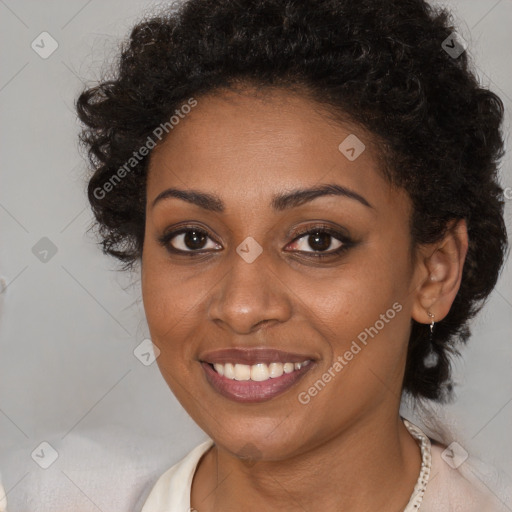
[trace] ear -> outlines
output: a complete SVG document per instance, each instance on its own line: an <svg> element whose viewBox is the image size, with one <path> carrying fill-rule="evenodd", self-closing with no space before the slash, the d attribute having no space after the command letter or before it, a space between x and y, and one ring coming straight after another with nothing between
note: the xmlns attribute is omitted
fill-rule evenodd
<svg viewBox="0 0 512 512"><path fill-rule="evenodd" d="M462 277L462 271L468 248L467 226L465 220L461 219L451 222L443 239L435 243L420 247L416 261L414 282L418 284L415 291L415 298L412 310L412 318L420 323L429 323L433 320L439 321L446 317L459 290Z"/></svg>

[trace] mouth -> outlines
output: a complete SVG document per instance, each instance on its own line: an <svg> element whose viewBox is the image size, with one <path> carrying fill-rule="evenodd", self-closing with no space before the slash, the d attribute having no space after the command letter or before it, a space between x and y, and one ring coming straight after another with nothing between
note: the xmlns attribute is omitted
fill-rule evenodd
<svg viewBox="0 0 512 512"><path fill-rule="evenodd" d="M284 393L297 383L315 364L316 358L310 355L289 353L271 349L226 349L208 353L200 357L200 362L208 382L215 391L225 397L238 402L264 402Z"/></svg>

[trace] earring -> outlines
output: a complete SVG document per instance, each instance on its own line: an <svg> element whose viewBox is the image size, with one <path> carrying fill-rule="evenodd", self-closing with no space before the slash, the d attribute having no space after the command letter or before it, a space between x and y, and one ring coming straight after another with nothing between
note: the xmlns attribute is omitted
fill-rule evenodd
<svg viewBox="0 0 512 512"><path fill-rule="evenodd" d="M429 338L429 352L425 358L424 363L425 367L430 368L437 366L439 355L434 351L433 346L433 335L435 323L435 316L429 311L427 311L428 316L431 318Z"/></svg>
<svg viewBox="0 0 512 512"><path fill-rule="evenodd" d="M434 319L435 317L429 310L427 313L430 318L431 318L430 329L430 334L429 338L432 343L434 327L435 323Z"/></svg>

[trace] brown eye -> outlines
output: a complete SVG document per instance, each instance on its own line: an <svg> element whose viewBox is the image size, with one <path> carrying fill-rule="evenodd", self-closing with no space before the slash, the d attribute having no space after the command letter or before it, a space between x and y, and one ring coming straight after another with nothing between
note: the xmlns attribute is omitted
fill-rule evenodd
<svg viewBox="0 0 512 512"><path fill-rule="evenodd" d="M359 243L352 239L346 230L342 229L338 230L327 224L317 224L306 228L302 228L293 234L293 241L285 248L289 252L296 252L300 257L317 260L328 259L334 259L338 257L342 257L346 252L357 245Z"/></svg>
<svg viewBox="0 0 512 512"><path fill-rule="evenodd" d="M204 247L207 237L204 233L198 231L192 230L185 233L182 241L183 245L192 250L202 249Z"/></svg>
<svg viewBox="0 0 512 512"><path fill-rule="evenodd" d="M218 249L222 247L210 239L206 231L196 228L183 228L166 234L159 240L169 251L177 253L190 253L210 250L211 249ZM207 244L210 240L210 245Z"/></svg>
<svg viewBox="0 0 512 512"><path fill-rule="evenodd" d="M294 246L293 248L303 252L334 252L338 249L343 246L343 242L337 239L331 234L324 231L318 230L307 233L294 241ZM313 250L308 250L309 248Z"/></svg>

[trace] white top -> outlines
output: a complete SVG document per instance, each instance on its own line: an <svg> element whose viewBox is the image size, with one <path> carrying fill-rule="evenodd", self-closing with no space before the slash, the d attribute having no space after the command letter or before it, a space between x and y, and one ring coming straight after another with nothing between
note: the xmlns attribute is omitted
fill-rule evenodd
<svg viewBox="0 0 512 512"><path fill-rule="evenodd" d="M437 444L430 445L429 441L428 459L431 466L424 495L419 506L416 502L417 490L421 485L421 480L425 477L423 468L408 505L404 511L437 512L511 512L512 504L501 496L498 498L494 493L494 489L484 482L468 459L464 460L467 454L456 445L446 448ZM140 512L187 512L191 510L190 498L193 477L200 459L214 443L211 438L196 447L181 460L161 475L152 489ZM420 444L422 439L424 446L427 436L416 426L405 420L404 422L409 429L423 435L416 436ZM424 462L426 453L422 453Z"/></svg>

